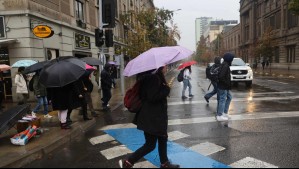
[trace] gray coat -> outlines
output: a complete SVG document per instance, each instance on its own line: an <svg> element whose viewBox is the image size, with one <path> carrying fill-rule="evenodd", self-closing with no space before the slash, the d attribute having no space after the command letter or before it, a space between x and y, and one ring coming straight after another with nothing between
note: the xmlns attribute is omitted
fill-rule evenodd
<svg viewBox="0 0 299 169"><path fill-rule="evenodd" d="M35 96L40 96L42 97L47 96L47 88L39 82L39 75L34 75L32 81L33 79L33 87Z"/></svg>

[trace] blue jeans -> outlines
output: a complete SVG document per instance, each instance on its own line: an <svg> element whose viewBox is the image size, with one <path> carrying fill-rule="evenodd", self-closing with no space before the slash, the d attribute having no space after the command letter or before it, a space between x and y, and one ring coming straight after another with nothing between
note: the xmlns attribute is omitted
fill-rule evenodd
<svg viewBox="0 0 299 169"><path fill-rule="evenodd" d="M44 107L44 115L47 115L48 113L48 101L46 96L40 96L42 97L37 97L38 102L37 105L33 111L35 113L37 113L43 104Z"/></svg>
<svg viewBox="0 0 299 169"><path fill-rule="evenodd" d="M232 94L231 96L230 90L224 90L218 89L218 102L217 115L222 117L223 113L227 114L229 109L230 104L232 99Z"/></svg>
<svg viewBox="0 0 299 169"><path fill-rule="evenodd" d="M185 92L188 86L189 90L189 95L192 95L191 88L192 90L192 84L191 86L190 80L186 79L184 79L183 82L184 86L183 87L182 96L185 96Z"/></svg>
<svg viewBox="0 0 299 169"><path fill-rule="evenodd" d="M217 94L218 90L217 83L216 82L212 82L212 84L214 88L212 92L206 94L205 97L205 98L209 99L208 100L216 94Z"/></svg>

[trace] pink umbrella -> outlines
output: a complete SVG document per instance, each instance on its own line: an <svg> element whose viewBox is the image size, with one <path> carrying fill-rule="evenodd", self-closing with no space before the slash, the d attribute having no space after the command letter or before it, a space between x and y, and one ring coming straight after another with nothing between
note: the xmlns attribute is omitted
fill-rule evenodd
<svg viewBox="0 0 299 169"><path fill-rule="evenodd" d="M189 51L189 53L187 49L177 46L174 46L170 47L162 47L152 48L149 50L143 53L134 59L129 62L124 71L124 76L131 76L147 71L155 69L157 69L166 65L186 58L190 56L193 52Z"/></svg>
<svg viewBox="0 0 299 169"><path fill-rule="evenodd" d="M12 68L8 65L2 64L0 66L0 72L10 70Z"/></svg>
<svg viewBox="0 0 299 169"><path fill-rule="evenodd" d="M91 70L92 71L97 70L95 68L87 64L86 64L85 68L86 66L86 70Z"/></svg>

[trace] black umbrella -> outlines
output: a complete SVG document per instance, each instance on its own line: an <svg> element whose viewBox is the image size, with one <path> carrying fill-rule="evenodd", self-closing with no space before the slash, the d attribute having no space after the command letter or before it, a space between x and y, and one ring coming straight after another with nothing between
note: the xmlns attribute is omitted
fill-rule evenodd
<svg viewBox="0 0 299 169"><path fill-rule="evenodd" d="M85 62L89 65L94 66L102 65L102 62L98 59L91 57L85 57L80 59Z"/></svg>
<svg viewBox="0 0 299 169"><path fill-rule="evenodd" d="M48 88L61 87L65 86L77 80L85 73L86 69L86 63L85 63L77 58L67 56L69 57L60 57L56 59L51 61L47 64L45 66L42 70L40 74L40 82Z"/></svg>
<svg viewBox="0 0 299 169"><path fill-rule="evenodd" d="M48 62L49 64L49 61L41 61L43 62L39 62L26 68L23 72L23 74L27 74L35 72L42 69Z"/></svg>

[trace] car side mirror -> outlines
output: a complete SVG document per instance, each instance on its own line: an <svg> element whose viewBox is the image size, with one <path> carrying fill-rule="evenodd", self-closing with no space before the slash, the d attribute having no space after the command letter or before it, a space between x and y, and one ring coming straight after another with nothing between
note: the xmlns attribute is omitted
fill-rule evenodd
<svg viewBox="0 0 299 169"><path fill-rule="evenodd" d="M245 63L247 64L245 65L250 67L250 64L249 63Z"/></svg>

